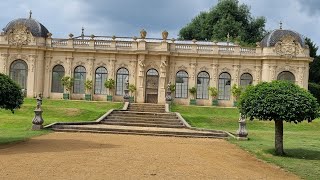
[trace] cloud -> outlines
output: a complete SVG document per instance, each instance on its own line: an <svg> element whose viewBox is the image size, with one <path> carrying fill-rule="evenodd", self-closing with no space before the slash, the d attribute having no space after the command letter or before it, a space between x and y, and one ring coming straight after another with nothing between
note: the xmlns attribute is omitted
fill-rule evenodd
<svg viewBox="0 0 320 180"><path fill-rule="evenodd" d="M301 11L305 11L306 12L311 16L318 16L320 13L320 1L318 0L298 0L298 1L301 5Z"/></svg>

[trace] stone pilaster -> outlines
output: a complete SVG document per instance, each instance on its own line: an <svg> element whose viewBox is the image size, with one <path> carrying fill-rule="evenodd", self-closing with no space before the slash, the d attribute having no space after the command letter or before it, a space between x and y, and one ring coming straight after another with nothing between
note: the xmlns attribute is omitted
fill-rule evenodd
<svg viewBox="0 0 320 180"><path fill-rule="evenodd" d="M139 55L137 56L138 68L137 66L138 72L137 83L136 101L139 103L143 103L144 101L144 91L145 93L144 86L144 80L145 72L144 74L145 68L145 55Z"/></svg>
<svg viewBox="0 0 320 180"><path fill-rule="evenodd" d="M165 104L165 99L166 83L167 72L168 62L169 64L168 60L168 57L166 56L161 56L160 73L159 85L158 94L158 103L163 104Z"/></svg>
<svg viewBox="0 0 320 180"><path fill-rule="evenodd" d="M254 85L258 84L261 80L261 66L255 66L255 78L253 84L254 82Z"/></svg>
<svg viewBox="0 0 320 180"><path fill-rule="evenodd" d="M239 86L240 85L239 80L239 75L240 65L236 64L238 65L233 65L233 74L232 78L233 76L233 81L231 85L237 84L235 85Z"/></svg>
<svg viewBox="0 0 320 180"><path fill-rule="evenodd" d="M7 65L9 54L1 54L0 61L0 73L6 74L10 74L8 73L7 72Z"/></svg>
<svg viewBox="0 0 320 180"><path fill-rule="evenodd" d="M304 67L299 67L298 70L298 79L296 79L297 84L301 87L304 87L304 84L303 83L305 78L304 77L304 73L306 68Z"/></svg>
<svg viewBox="0 0 320 180"><path fill-rule="evenodd" d="M270 77L269 81L277 80L276 79L276 66L275 65L271 65L269 66L270 70Z"/></svg>
<svg viewBox="0 0 320 180"><path fill-rule="evenodd" d="M44 92L43 96L45 97L49 97L51 92L52 73L52 65L51 67L52 56L45 56L45 70L44 77L45 75L44 80Z"/></svg>
<svg viewBox="0 0 320 180"><path fill-rule="evenodd" d="M35 65L36 61L35 63L37 56L35 55L29 55L28 60L29 67L28 72L27 90L27 96L30 97L36 97L37 95L35 83L36 76L35 75Z"/></svg>
<svg viewBox="0 0 320 180"><path fill-rule="evenodd" d="M87 62L88 66L88 70L87 77L85 77L89 80L90 80L94 81L94 77L93 79L95 73L94 70L94 66L95 58L91 57L93 58L88 58L87 60L88 64Z"/></svg>
<svg viewBox="0 0 320 180"><path fill-rule="evenodd" d="M72 70L73 72L72 67L73 59L75 58L71 57L66 57L66 63L65 72L65 76L69 76L72 77Z"/></svg>
<svg viewBox="0 0 320 180"><path fill-rule="evenodd" d="M212 77L211 86L214 87L219 88L217 87L218 83L218 69L219 65L214 63L215 64L211 64L212 68Z"/></svg>

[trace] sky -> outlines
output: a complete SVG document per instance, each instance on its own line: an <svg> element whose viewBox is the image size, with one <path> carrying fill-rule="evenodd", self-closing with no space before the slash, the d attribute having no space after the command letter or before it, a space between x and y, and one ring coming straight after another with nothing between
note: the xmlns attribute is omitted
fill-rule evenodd
<svg viewBox="0 0 320 180"><path fill-rule="evenodd" d="M169 38L177 38L180 29L190 22L197 15L202 11L208 11L212 6L216 5L218 0L119 0L21 0L2 1L0 4L1 13L0 18L0 26L5 27L7 23L16 18L28 18L30 9L32 12L32 17L44 25L52 33L54 38L67 38L70 32L76 36L81 34L81 28L84 27L84 31L86 35L123 36L128 37L139 36L140 30L144 28L148 33L146 37L161 38L161 32L166 29L169 33ZM239 0L240 3L247 4L251 9L251 13L253 17L264 16L266 19L266 29L271 30L279 28L279 22L282 21L283 25L283 29L290 29L298 32L304 36L310 38L318 45L320 45L320 0Z"/></svg>

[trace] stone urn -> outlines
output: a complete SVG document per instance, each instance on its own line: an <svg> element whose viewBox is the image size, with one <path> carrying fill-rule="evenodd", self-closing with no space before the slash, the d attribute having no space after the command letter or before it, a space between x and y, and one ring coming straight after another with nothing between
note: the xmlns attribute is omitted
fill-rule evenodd
<svg viewBox="0 0 320 180"><path fill-rule="evenodd" d="M162 32L162 36L163 40L167 40L168 36L168 32L166 30Z"/></svg>
<svg viewBox="0 0 320 180"><path fill-rule="evenodd" d="M140 32L140 35L142 39L145 39L147 34L147 33L143 28Z"/></svg>
<svg viewBox="0 0 320 180"><path fill-rule="evenodd" d="M71 33L69 35L69 39L72 39L74 35Z"/></svg>

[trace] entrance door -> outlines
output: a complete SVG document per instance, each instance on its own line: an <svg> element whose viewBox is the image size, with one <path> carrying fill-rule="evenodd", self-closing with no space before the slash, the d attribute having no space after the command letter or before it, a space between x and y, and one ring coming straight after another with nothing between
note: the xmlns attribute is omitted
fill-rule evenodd
<svg viewBox="0 0 320 180"><path fill-rule="evenodd" d="M158 72L154 69L150 69L147 71L146 82L146 90L145 88L146 94L145 92L146 97L145 102L148 103L158 103L158 90L159 80L159 76Z"/></svg>

